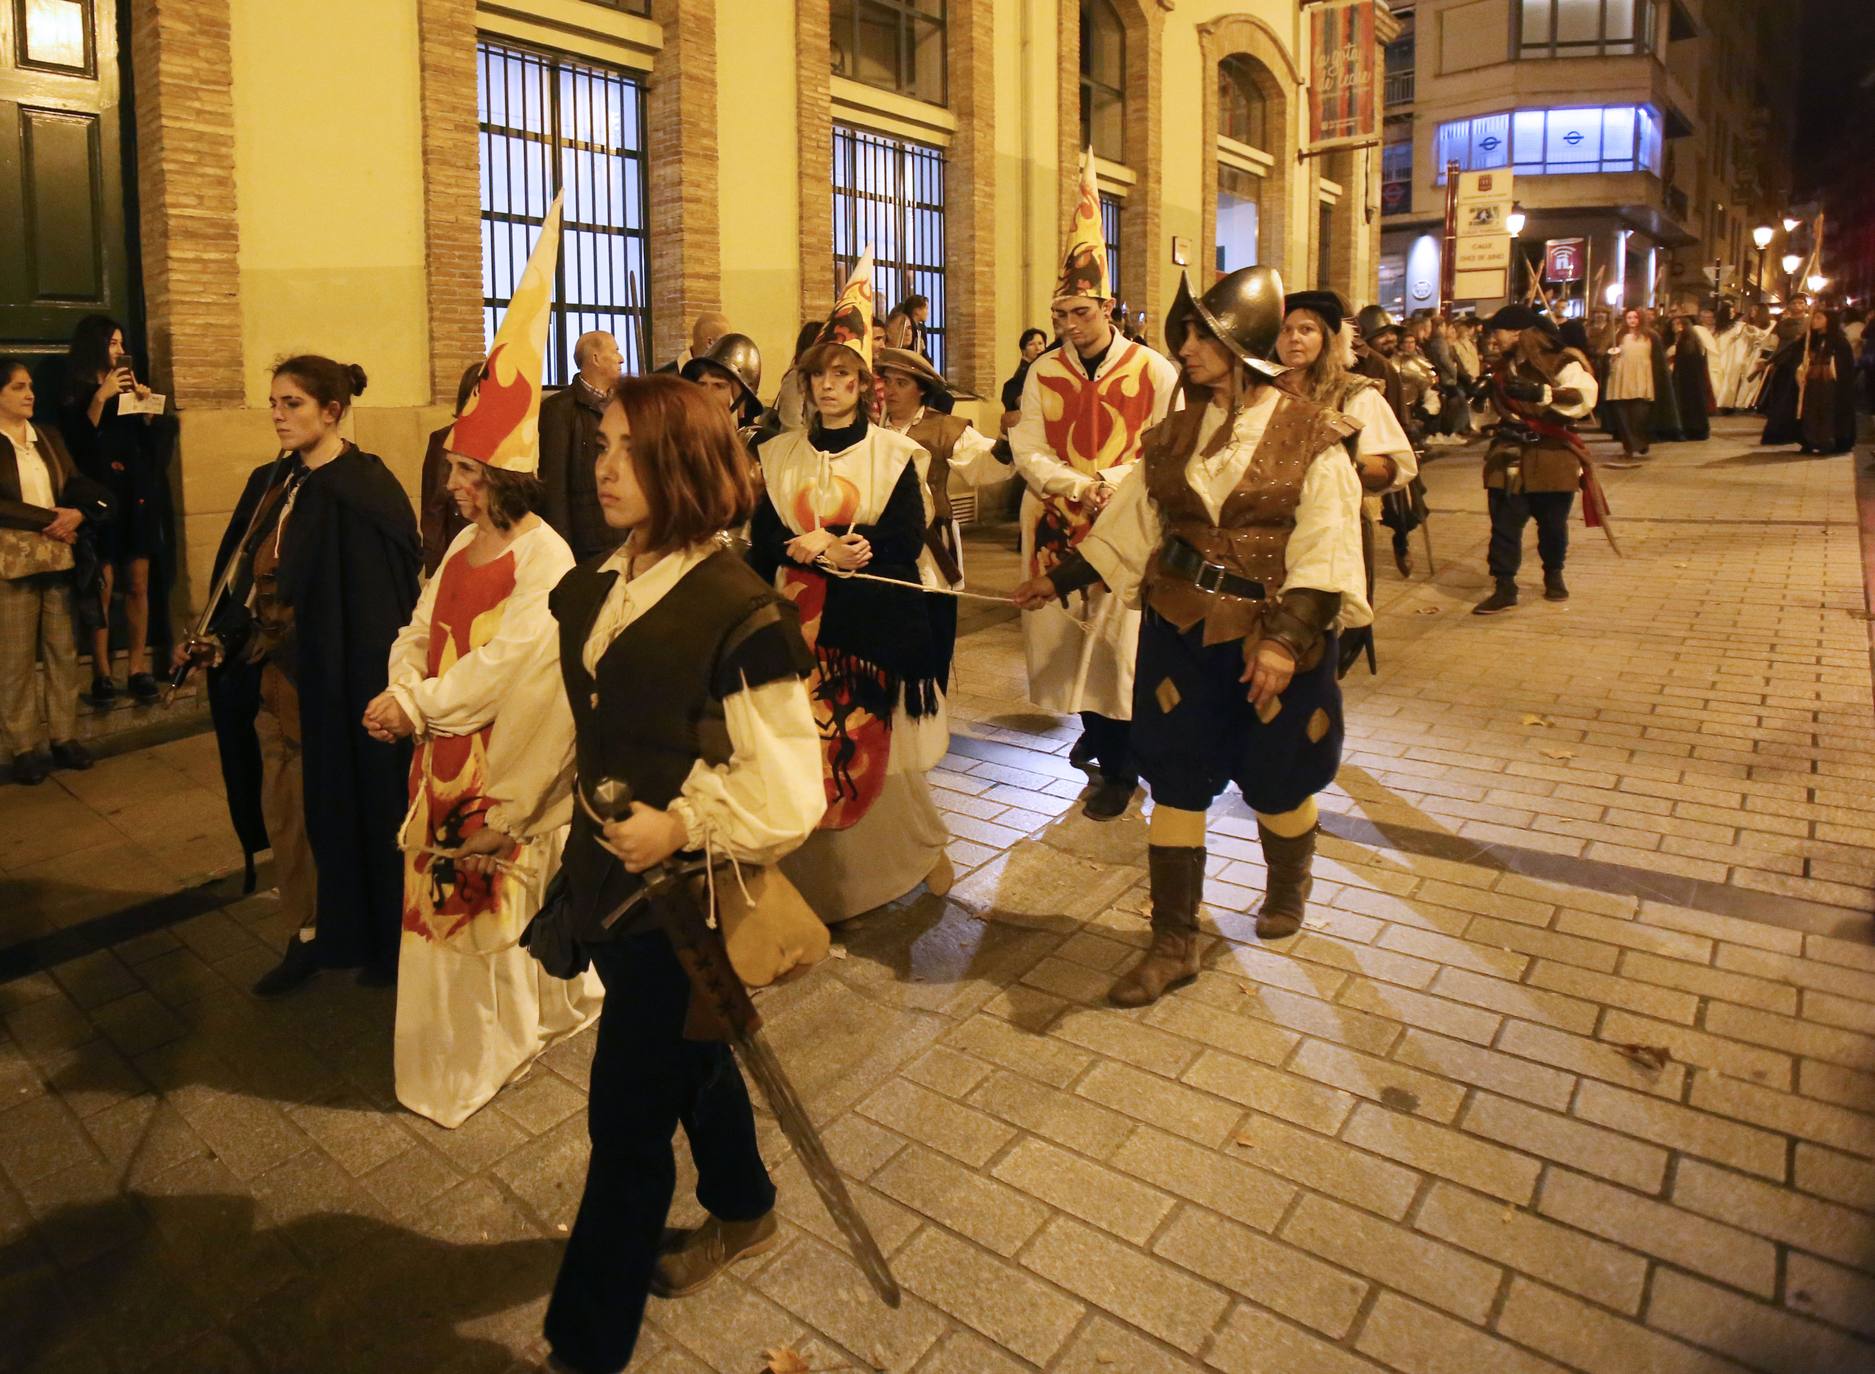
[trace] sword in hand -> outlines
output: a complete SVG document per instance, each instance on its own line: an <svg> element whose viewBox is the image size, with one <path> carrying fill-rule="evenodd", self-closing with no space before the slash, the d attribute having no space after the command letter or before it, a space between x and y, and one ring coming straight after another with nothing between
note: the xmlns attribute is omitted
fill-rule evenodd
<svg viewBox="0 0 1875 1374"><path fill-rule="evenodd" d="M697 902L690 884L701 864L680 864L668 858L642 871L643 888L628 905L648 901L692 984L684 1038L728 1042L771 1107L808 1176L872 1286L890 1308L900 1307L901 1291L878 1244L860 1214L797 1093L762 1031L762 1019L729 959L726 945L712 915ZM633 798L629 785L617 778L602 778L589 791L579 788L582 807L600 824L629 817ZM608 927L623 909L605 920Z"/></svg>

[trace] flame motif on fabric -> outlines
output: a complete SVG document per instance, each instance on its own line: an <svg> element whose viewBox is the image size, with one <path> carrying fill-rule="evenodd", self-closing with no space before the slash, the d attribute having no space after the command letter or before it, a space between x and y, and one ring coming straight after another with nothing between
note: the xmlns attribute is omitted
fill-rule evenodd
<svg viewBox="0 0 1875 1374"><path fill-rule="evenodd" d="M816 666L806 683L821 743L823 779L827 808L818 829L845 830L861 819L883 791L891 749L891 725L853 701L850 691L843 686L840 675L831 671L818 647L818 631L826 600L827 579L819 573L792 568L785 570L781 594L794 602L800 614L801 630L808 647L815 652Z"/></svg>
<svg viewBox="0 0 1875 1374"><path fill-rule="evenodd" d="M834 499L819 502L823 509L816 509L815 495L820 488L805 485L794 497L792 513L798 529L809 530L819 527L837 527L850 525L856 516L860 500L860 491L856 484L844 476L832 474L829 483L834 493Z"/></svg>
<svg viewBox="0 0 1875 1374"><path fill-rule="evenodd" d="M837 299L826 323L816 341L841 343L859 353L869 371L872 364L872 324L874 317L874 265L871 246L867 246Z"/></svg>
<svg viewBox="0 0 1875 1374"><path fill-rule="evenodd" d="M1137 461L1142 434L1150 424L1158 398L1144 352L1136 345L1126 345L1126 351L1107 373L1092 382L1056 354L1036 364L1042 395L1044 432L1051 451L1077 472L1094 478L1108 470ZM1093 526L1091 518L1066 497L1046 497L1036 533L1032 576L1058 565Z"/></svg>
<svg viewBox="0 0 1875 1374"><path fill-rule="evenodd" d="M425 737L413 757L409 786L416 815L410 845L451 850L484 827L489 806L487 751L493 725L467 735ZM433 942L468 947L501 947L519 933L484 929L491 914L505 909L513 880L504 874L474 874L461 871L452 859L417 853L405 857L403 929ZM515 562L512 552L477 569L461 554L445 564L431 618L428 677L441 677L499 633L507 601L515 586Z"/></svg>
<svg viewBox="0 0 1875 1374"><path fill-rule="evenodd" d="M1106 243L1101 221L1100 202L1092 150L1088 149L1081 162L1079 192L1068 232L1061 275L1054 294L1056 299L1080 296L1110 300L1112 292L1108 269Z"/></svg>
<svg viewBox="0 0 1875 1374"><path fill-rule="evenodd" d="M504 470L532 473L539 467L538 416L553 284L561 234L561 197L556 195L501 321L475 394L453 427L445 447L454 452Z"/></svg>
<svg viewBox="0 0 1875 1374"><path fill-rule="evenodd" d="M506 380L503 376L508 344L498 343L491 354L475 391L464 411L453 426L446 446L452 452L490 464L504 442L537 403L539 389L523 374L509 366Z"/></svg>

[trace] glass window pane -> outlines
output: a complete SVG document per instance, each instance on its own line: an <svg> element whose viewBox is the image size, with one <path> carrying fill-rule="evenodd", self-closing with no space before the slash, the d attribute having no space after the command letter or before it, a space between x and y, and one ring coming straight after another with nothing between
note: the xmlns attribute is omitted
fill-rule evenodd
<svg viewBox="0 0 1875 1374"><path fill-rule="evenodd" d="M858 12L854 47L852 76L856 80L895 91L899 85L899 27L896 14L883 14L869 6L862 6Z"/></svg>
<svg viewBox="0 0 1875 1374"><path fill-rule="evenodd" d="M1456 160L1461 170L1466 170L1466 161L1470 153L1471 120L1458 120L1438 125L1436 142L1437 176L1439 183L1443 185L1447 167Z"/></svg>
<svg viewBox="0 0 1875 1374"><path fill-rule="evenodd" d="M24 13L25 27L22 49L25 60L33 63L83 71L87 68L86 43L88 23L87 8L80 0L27 0Z"/></svg>
<svg viewBox="0 0 1875 1374"><path fill-rule="evenodd" d="M945 30L943 24L915 18L910 20L912 39L910 59L911 87L907 93L914 98L935 104L944 104L946 100L946 71Z"/></svg>
<svg viewBox="0 0 1875 1374"><path fill-rule="evenodd" d="M1261 179L1234 167L1220 166L1219 171L1216 259L1217 271L1227 272L1254 265L1258 260L1259 202Z"/></svg>
<svg viewBox="0 0 1875 1374"><path fill-rule="evenodd" d="M1636 36L1635 25L1637 10L1635 0L1606 0L1604 29L1607 40L1631 40Z"/></svg>
<svg viewBox="0 0 1875 1374"><path fill-rule="evenodd" d="M1124 85L1124 28L1111 0L1081 0L1081 69L1084 74L1105 85L1118 88Z"/></svg>
<svg viewBox="0 0 1875 1374"><path fill-rule="evenodd" d="M1087 88L1087 93L1092 96L1088 132L1089 140L1098 156L1117 162L1124 161L1124 102L1116 93L1097 88Z"/></svg>
<svg viewBox="0 0 1875 1374"><path fill-rule="evenodd" d="M1636 131L1635 108L1630 106L1605 107L1603 114L1603 156L1607 159L1626 159L1631 166L1635 150L1635 137Z"/></svg>
<svg viewBox="0 0 1875 1374"><path fill-rule="evenodd" d="M1556 0L1556 16L1555 25L1556 41L1559 46L1571 44L1593 44L1600 38L1602 0Z"/></svg>
<svg viewBox="0 0 1875 1374"><path fill-rule="evenodd" d="M1220 60L1218 72L1219 108L1219 131L1225 136L1258 149L1266 149L1266 100L1249 59L1241 55L1232 55Z"/></svg>
<svg viewBox="0 0 1875 1374"><path fill-rule="evenodd" d="M1548 46L1552 35L1552 8L1554 0L1522 0L1522 43L1526 46L1535 45Z"/></svg>
<svg viewBox="0 0 1875 1374"><path fill-rule="evenodd" d="M1585 109L1553 110L1548 112L1545 160L1552 170L1574 164L1599 162L1601 154L1601 109Z"/></svg>
<svg viewBox="0 0 1875 1374"><path fill-rule="evenodd" d="M1510 119L1509 113L1475 116L1471 121L1471 159L1466 170L1486 170L1507 165L1509 161Z"/></svg>
<svg viewBox="0 0 1875 1374"><path fill-rule="evenodd" d="M1513 162L1518 165L1541 164L1543 157L1544 129L1544 112L1540 110L1518 110L1512 117Z"/></svg>

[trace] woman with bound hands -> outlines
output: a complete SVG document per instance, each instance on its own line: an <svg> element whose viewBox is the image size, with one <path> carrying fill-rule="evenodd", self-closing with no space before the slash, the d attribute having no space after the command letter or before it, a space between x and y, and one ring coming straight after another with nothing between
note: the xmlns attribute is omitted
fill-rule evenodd
<svg viewBox="0 0 1875 1374"><path fill-rule="evenodd" d="M831 925L900 897L924 883L933 894L947 891L953 879L945 848L949 835L923 777L947 751L949 740L943 697L947 645L921 588L945 585L925 538L934 510L927 482L928 453L913 440L869 419L867 401L873 392L870 310L870 258L864 258L815 346L800 361L813 414L807 431L787 431L765 442L758 451L765 491L751 525L751 560L755 571L795 605L817 666L808 686L821 739L827 812L814 836L781 866L821 918Z"/></svg>

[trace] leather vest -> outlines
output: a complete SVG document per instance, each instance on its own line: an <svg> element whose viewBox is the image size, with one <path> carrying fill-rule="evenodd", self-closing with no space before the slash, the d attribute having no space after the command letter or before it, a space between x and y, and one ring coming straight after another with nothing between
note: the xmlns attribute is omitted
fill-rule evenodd
<svg viewBox="0 0 1875 1374"><path fill-rule="evenodd" d="M1517 427L1502 425L1493 435L1482 469L1484 486L1515 492L1573 492L1580 487L1582 465L1576 449L1559 436L1537 434L1533 442L1521 442ZM1555 386L1555 377L1521 354L1509 363L1503 377ZM1552 370L1558 374L1565 362L1576 362L1593 376L1594 368L1580 352L1572 348L1562 350ZM1548 412L1548 421L1573 429L1575 423ZM1519 403L1506 403L1503 407L1514 417Z"/></svg>
<svg viewBox="0 0 1875 1374"><path fill-rule="evenodd" d="M920 421L906 431L906 436L924 448L930 456L928 482L938 522L948 525L953 515L948 489L949 464L956 442L968 427L968 422L955 416L928 410Z"/></svg>
<svg viewBox="0 0 1875 1374"><path fill-rule="evenodd" d="M1155 550L1144 574L1144 598L1148 607L1184 632L1203 619L1206 646L1255 635L1265 606L1276 599L1286 575L1286 551L1307 470L1316 456L1356 431L1351 421L1339 413L1283 390L1248 466L1222 506L1216 524L1185 476L1191 453L1149 436L1143 460L1148 493L1161 515L1165 540L1178 539L1196 549L1206 562L1222 565L1236 575L1263 583L1267 595L1260 601L1205 589L1160 569L1160 552Z"/></svg>
<svg viewBox="0 0 1875 1374"><path fill-rule="evenodd" d="M811 666L794 611L739 558L725 549L704 560L618 635L590 675L583 662L585 642L617 576L586 563L568 573L550 596L550 607L560 627L561 671L574 721L577 781L588 788L601 777L617 777L630 785L634 799L656 808L668 808L698 759L714 767L728 762L731 752L722 699L737 689L804 673ZM577 801L563 861L581 939L616 938L651 923L647 912L600 935L597 922L642 884L595 841L597 828ZM735 673L724 668L732 654Z"/></svg>

